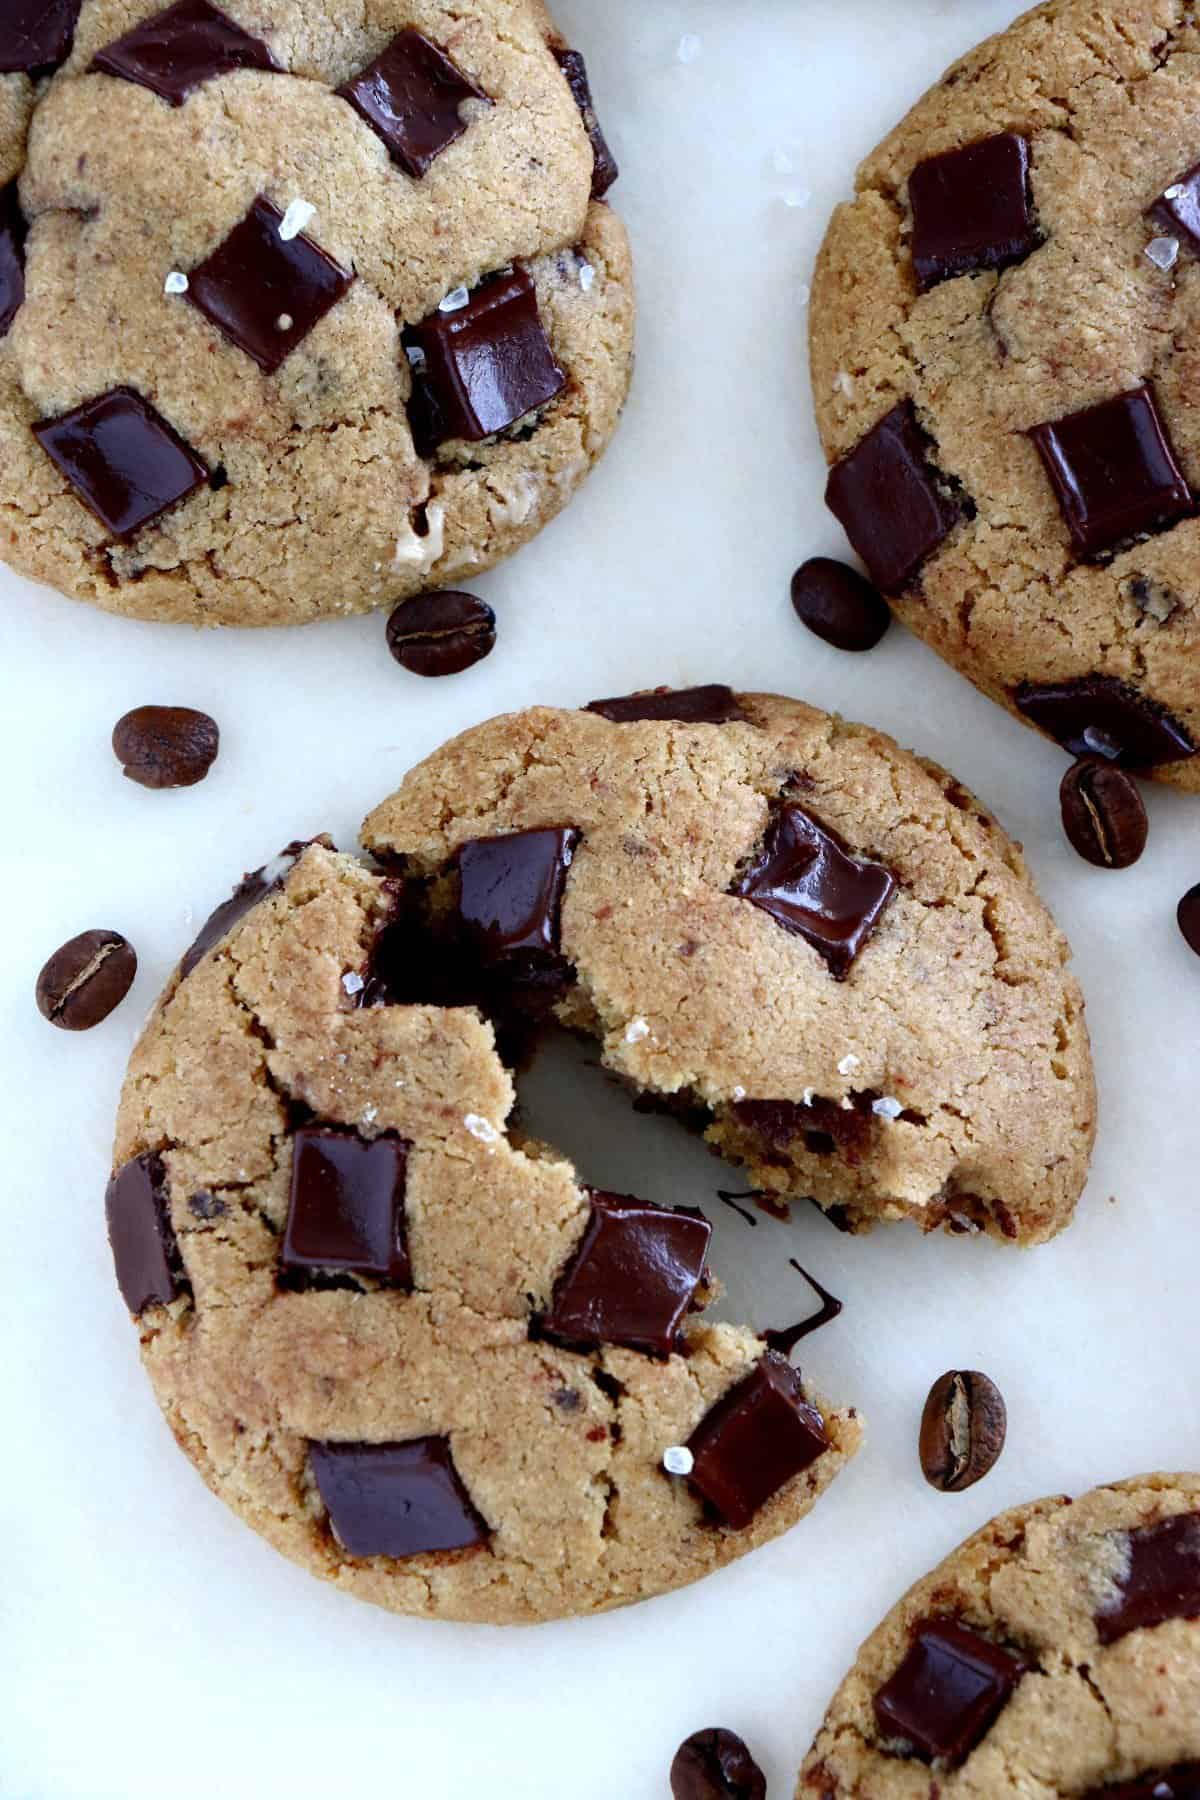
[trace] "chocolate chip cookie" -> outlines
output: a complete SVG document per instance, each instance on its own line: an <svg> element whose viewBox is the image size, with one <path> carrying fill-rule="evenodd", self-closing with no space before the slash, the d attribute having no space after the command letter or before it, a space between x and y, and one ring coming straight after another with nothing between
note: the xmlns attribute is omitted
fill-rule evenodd
<svg viewBox="0 0 1200 1800"><path fill-rule="evenodd" d="M1075 754L1094 753L1183 788L1200 789L1200 409L1195 402L1196 320L1200 313L1200 26L1183 0L1049 0L954 65L859 169L854 200L836 210L818 263L811 310L812 368L818 423L831 468L827 499L873 578L908 625L994 699Z"/></svg>
<svg viewBox="0 0 1200 1800"><path fill-rule="evenodd" d="M915 1585L867 1642L833 1702L801 1774L797 1800L890 1800L894 1797L1043 1796L1051 1800L1192 1800L1200 1791L1200 1476L1156 1474L1097 1489L1078 1501L1057 1497L1004 1512Z"/></svg>
<svg viewBox="0 0 1200 1800"><path fill-rule="evenodd" d="M616 175L579 54L564 43L539 0L390 0L367 11L343 1L211 0L63 0L49 7L17 0L0 17L0 553L20 571L117 613L202 624L282 624L372 609L485 568L525 542L564 506L612 437L630 377L633 306L628 241L604 197Z"/></svg>

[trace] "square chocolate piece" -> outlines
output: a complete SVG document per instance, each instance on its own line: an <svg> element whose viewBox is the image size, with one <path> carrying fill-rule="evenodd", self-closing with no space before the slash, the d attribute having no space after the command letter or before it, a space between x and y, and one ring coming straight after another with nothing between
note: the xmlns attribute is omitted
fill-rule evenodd
<svg viewBox="0 0 1200 1800"><path fill-rule="evenodd" d="M1146 768L1192 757L1197 748L1186 728L1164 707L1117 678L1093 675L1059 683L1022 683L1013 691L1013 701L1019 712L1075 756L1098 755L1127 767Z"/></svg>
<svg viewBox="0 0 1200 1800"><path fill-rule="evenodd" d="M413 368L413 392L408 408L417 454L428 458L448 438L476 442L503 431L554 398L565 387L566 375L557 363L540 318L533 279L525 268L516 267L509 273L492 276L480 284L461 306L436 312L404 333L404 344Z"/></svg>
<svg viewBox="0 0 1200 1800"><path fill-rule="evenodd" d="M946 492L929 456L929 440L919 426L912 403L906 400L892 410L829 472L825 502L838 519L877 587L885 594L899 594L911 584L924 562L936 551L963 515L963 507Z"/></svg>
<svg viewBox="0 0 1200 1800"><path fill-rule="evenodd" d="M690 1482L729 1527L740 1530L749 1525L760 1508L785 1484L816 1461L830 1447L822 1415L805 1398L799 1373L783 1358L769 1351L746 1377L708 1412L687 1443L694 1459Z"/></svg>
<svg viewBox="0 0 1200 1800"><path fill-rule="evenodd" d="M526 957L557 957L560 949L561 909L567 878L581 834L572 827L552 827L469 841L458 850L456 861L460 879L459 916L488 964Z"/></svg>
<svg viewBox="0 0 1200 1800"><path fill-rule="evenodd" d="M26 72L34 79L50 72L66 60L70 53L81 0L5 0L0 9L0 74Z"/></svg>
<svg viewBox="0 0 1200 1800"><path fill-rule="evenodd" d="M579 52L566 48L554 48L552 52L562 71L580 113L592 147L594 159L591 198L597 200L603 198L618 178L619 170L598 120L593 101L584 58Z"/></svg>
<svg viewBox="0 0 1200 1800"><path fill-rule="evenodd" d="M1169 234L1174 237L1194 255L1200 255L1200 164L1196 164L1174 180L1148 209L1149 216Z"/></svg>
<svg viewBox="0 0 1200 1800"><path fill-rule="evenodd" d="M25 285L24 279L26 224L19 203L17 182L13 181L0 191L0 339L6 336L24 299Z"/></svg>
<svg viewBox="0 0 1200 1800"><path fill-rule="evenodd" d="M376 60L337 90L381 139L393 160L413 179L422 177L439 154L466 132L469 121L463 114L464 103L473 101L491 106L491 98L455 65L446 52L416 29L406 28L397 34Z"/></svg>
<svg viewBox="0 0 1200 1800"><path fill-rule="evenodd" d="M670 721L719 724L731 722L748 722L729 686L714 684L681 690L664 689L593 701L584 709L617 724L644 721Z"/></svg>
<svg viewBox="0 0 1200 1800"><path fill-rule="evenodd" d="M31 428L38 441L81 500L115 538L125 540L201 487L209 477L206 466L149 402L131 388L119 387L88 401L65 414L37 422Z"/></svg>
<svg viewBox="0 0 1200 1800"><path fill-rule="evenodd" d="M1029 148L1025 138L1006 132L926 159L915 166L909 178L909 197L912 214L912 256L919 287L925 292L940 282L980 270L998 270L1025 259L1040 242L1033 215L1029 185Z"/></svg>
<svg viewBox="0 0 1200 1800"><path fill-rule="evenodd" d="M1094 1615L1099 1642L1109 1645L1133 1630L1151 1629L1173 1619L1200 1618L1200 1513L1185 1513L1125 1534L1129 1562L1114 1599Z"/></svg>
<svg viewBox="0 0 1200 1800"><path fill-rule="evenodd" d="M670 1209L630 1197L592 1190L592 1214L576 1252L555 1287L551 1308L540 1323L545 1334L572 1346L618 1345L665 1358L676 1349L680 1328L702 1278L711 1235L710 1223L695 1209Z"/></svg>
<svg viewBox="0 0 1200 1800"><path fill-rule="evenodd" d="M407 1242L405 1204L408 1142L390 1135L367 1141L352 1131L314 1126L301 1128L294 1133L289 1209L279 1263L285 1272L367 1274L405 1290L412 1289L411 1266Z"/></svg>
<svg viewBox="0 0 1200 1800"><path fill-rule="evenodd" d="M165 1168L160 1155L145 1153L124 1164L109 1180L105 1200L108 1233L119 1288L129 1311L137 1317L150 1306L169 1304L183 1288L181 1260L169 1213Z"/></svg>
<svg viewBox="0 0 1200 1800"><path fill-rule="evenodd" d="M895 1673L875 1696L874 1708L880 1733L911 1745L913 1755L958 1764L980 1743L1008 1702L1026 1668L1021 1659L952 1619L933 1619L919 1626L911 1648Z"/></svg>
<svg viewBox="0 0 1200 1800"><path fill-rule="evenodd" d="M447 1438L433 1436L400 1443L310 1443L310 1465L337 1540L350 1555L358 1557L384 1556L397 1558L472 1548L486 1543L490 1534L458 1475Z"/></svg>
<svg viewBox="0 0 1200 1800"><path fill-rule="evenodd" d="M1092 560L1136 537L1163 529L1195 512L1195 504L1186 479L1177 462L1148 384L1086 409L1034 427L1029 433L1044 463L1078 554Z"/></svg>
<svg viewBox="0 0 1200 1800"><path fill-rule="evenodd" d="M266 196L258 196L245 217L206 260L190 272L187 299L232 342L250 356L266 374L274 373L350 288L355 279L304 233L286 240L279 234L284 215Z"/></svg>
<svg viewBox="0 0 1200 1800"><path fill-rule="evenodd" d="M143 22L98 52L90 69L141 85L177 108L190 92L212 79L236 69L249 68L279 72L280 66L264 42L252 36L206 0L181 0Z"/></svg>
<svg viewBox="0 0 1200 1800"><path fill-rule="evenodd" d="M760 854L729 891L766 911L780 926L802 937L821 954L836 979L844 979L874 931L896 888L895 877L881 864L851 856L837 837L801 805L782 804L766 835Z"/></svg>

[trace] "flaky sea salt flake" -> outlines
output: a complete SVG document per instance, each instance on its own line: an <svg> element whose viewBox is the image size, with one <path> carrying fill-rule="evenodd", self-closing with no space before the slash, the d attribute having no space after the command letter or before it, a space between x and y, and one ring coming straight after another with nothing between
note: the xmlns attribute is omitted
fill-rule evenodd
<svg viewBox="0 0 1200 1800"><path fill-rule="evenodd" d="M189 287L189 279L186 273L176 270L171 270L166 276L164 283L164 294L171 296L180 295L186 293Z"/></svg>
<svg viewBox="0 0 1200 1800"><path fill-rule="evenodd" d="M898 1119L903 1111L903 1104L893 1096L883 1096L872 1102L872 1112L877 1116L892 1121Z"/></svg>
<svg viewBox="0 0 1200 1800"><path fill-rule="evenodd" d="M1159 269L1165 272L1173 268L1178 258L1180 246L1178 239L1170 236L1159 236L1154 238L1146 245L1144 253L1147 259Z"/></svg>
<svg viewBox="0 0 1200 1800"><path fill-rule="evenodd" d="M461 285L448 292L439 305L439 311L444 314L451 313L461 310L469 304L469 291L465 285Z"/></svg>
<svg viewBox="0 0 1200 1800"><path fill-rule="evenodd" d="M363 977L355 971L350 971L342 976L342 985L345 992L349 997L361 993L365 985Z"/></svg>
<svg viewBox="0 0 1200 1800"><path fill-rule="evenodd" d="M664 1451L662 1460L664 1469L671 1475L686 1476L692 1472L694 1465L694 1456L686 1446L671 1446Z"/></svg>
<svg viewBox="0 0 1200 1800"><path fill-rule="evenodd" d="M301 234L316 216L316 206L298 197L290 202L280 222L278 229L280 238L284 241L291 241Z"/></svg>
<svg viewBox="0 0 1200 1800"><path fill-rule="evenodd" d="M496 1128L485 1118L478 1114L470 1113L465 1116L463 1122L466 1129L471 1135L481 1142L489 1144L498 1142L500 1135Z"/></svg>
<svg viewBox="0 0 1200 1800"><path fill-rule="evenodd" d="M625 1043L634 1044L645 1040L650 1034L650 1028L645 1018L637 1017L630 1022L625 1032Z"/></svg>

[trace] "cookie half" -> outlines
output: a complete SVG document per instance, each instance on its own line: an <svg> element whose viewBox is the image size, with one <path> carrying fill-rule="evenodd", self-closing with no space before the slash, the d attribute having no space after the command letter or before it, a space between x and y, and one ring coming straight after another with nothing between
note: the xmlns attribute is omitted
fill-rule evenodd
<svg viewBox="0 0 1200 1800"><path fill-rule="evenodd" d="M582 59L564 43L539 0L392 0L368 10L331 0L296 7L271 1L82 0L0 22L0 553L21 572L120 614L200 624L286 624L371 609L481 571L529 539L564 506L611 439L627 390L632 353L633 287L626 234L603 198L617 172L597 121Z"/></svg>
<svg viewBox="0 0 1200 1800"><path fill-rule="evenodd" d="M1031 1795L1089 1800L1188 1800L1200 1790L1200 1475L1155 1474L1096 1489L1078 1501L1056 1497L1004 1512L913 1587L865 1644L834 1699L800 1776L797 1800L883 1800L986 1795L992 1800Z"/></svg>
<svg viewBox="0 0 1200 1800"><path fill-rule="evenodd" d="M817 265L810 318L812 375L820 434L831 468L827 499L873 576L907 624L986 693L1075 754L1096 753L1183 788L1200 788L1200 424L1194 350L1200 305L1200 28L1183 0L1050 0L956 63L858 170L855 199L836 210Z"/></svg>

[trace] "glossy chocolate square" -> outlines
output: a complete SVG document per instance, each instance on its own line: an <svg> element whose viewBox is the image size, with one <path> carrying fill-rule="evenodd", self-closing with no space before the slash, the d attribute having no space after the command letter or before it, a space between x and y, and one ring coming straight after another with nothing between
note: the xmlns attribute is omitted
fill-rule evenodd
<svg viewBox="0 0 1200 1800"><path fill-rule="evenodd" d="M712 1230L704 1215L693 1209L669 1209L626 1196L592 1190L590 1218L576 1252L555 1287L552 1305L540 1324L545 1334L573 1346L618 1345L666 1358L676 1348L680 1328L702 1278Z"/></svg>
<svg viewBox="0 0 1200 1800"><path fill-rule="evenodd" d="M958 1764L981 1742L1009 1700L1026 1668L1020 1658L952 1619L932 1619L918 1627L911 1648L897 1670L875 1696L874 1709L880 1734L906 1742L915 1756Z"/></svg>
<svg viewBox="0 0 1200 1800"><path fill-rule="evenodd" d="M566 48L554 48L553 53L562 71L580 113L592 147L594 160L591 196L595 201L603 198L618 178L619 170L598 120L592 96L584 58L579 52Z"/></svg>
<svg viewBox="0 0 1200 1800"><path fill-rule="evenodd" d="M1034 427L1029 433L1042 459L1077 552L1085 559L1095 558L1140 535L1164 529L1196 510L1186 479L1176 459L1149 385L1144 385L1079 412Z"/></svg>
<svg viewBox="0 0 1200 1800"><path fill-rule="evenodd" d="M0 74L25 72L34 78L50 72L64 62L70 53L81 0L5 0L0 7Z"/></svg>
<svg viewBox="0 0 1200 1800"><path fill-rule="evenodd" d="M708 1412L687 1443L694 1460L689 1482L728 1526L740 1530L749 1525L761 1507L792 1478L805 1470L830 1447L822 1415L805 1398L800 1375L785 1359L769 1351L746 1377Z"/></svg>
<svg viewBox="0 0 1200 1800"><path fill-rule="evenodd" d="M519 267L481 282L461 307L437 311L404 333L404 344L413 368L413 390L408 412L418 454L428 457L448 438L475 442L503 431L554 398L565 387L566 376L557 363L539 315L535 284L527 269Z"/></svg>
<svg viewBox="0 0 1200 1800"><path fill-rule="evenodd" d="M0 191L0 339L6 336L23 302L25 293L25 251L26 223L20 207L17 182L13 181Z"/></svg>
<svg viewBox="0 0 1200 1800"><path fill-rule="evenodd" d="M472 1548L486 1543L490 1531L475 1508L455 1466L447 1438L427 1437L399 1443L310 1443L310 1465L337 1540L351 1556L400 1558Z"/></svg>
<svg viewBox="0 0 1200 1800"><path fill-rule="evenodd" d="M1116 678L1093 675L1059 683L1022 683L1012 694L1018 711L1075 756L1098 755L1127 767L1149 767L1190 758L1197 748L1187 729L1164 707Z"/></svg>
<svg viewBox="0 0 1200 1800"><path fill-rule="evenodd" d="M665 689L593 701L584 709L617 724L646 721L674 721L693 724L700 723L721 724L731 722L748 722L729 686L713 684L678 691Z"/></svg>
<svg viewBox="0 0 1200 1800"><path fill-rule="evenodd" d="M211 79L237 69L279 70L280 66L265 43L249 34L207 0L181 0L136 26L101 50L93 60L90 69L143 86L173 106L181 106L188 94Z"/></svg>
<svg viewBox="0 0 1200 1800"><path fill-rule="evenodd" d="M444 50L414 28L405 28L394 37L378 59L337 90L381 139L393 160L412 178L422 177L439 154L466 132L469 121L462 110L469 101L492 105L490 97L456 66Z"/></svg>
<svg viewBox="0 0 1200 1800"><path fill-rule="evenodd" d="M280 1269L292 1274L321 1272L372 1275L397 1287L412 1288L405 1207L408 1142L390 1135L367 1140L349 1131L311 1125L294 1132L288 1216L280 1256Z"/></svg>
<svg viewBox="0 0 1200 1800"><path fill-rule="evenodd" d="M838 519L876 586L885 594L899 594L911 585L924 563L937 550L963 515L962 505L948 493L930 459L930 443L919 425L911 402L905 401L893 409L829 472L825 502Z"/></svg>
<svg viewBox="0 0 1200 1800"><path fill-rule="evenodd" d="M187 299L231 341L253 359L266 374L274 373L350 288L355 279L304 233L286 240L279 234L284 215L266 196L258 196L245 217L206 260L190 272Z"/></svg>
<svg viewBox="0 0 1200 1800"><path fill-rule="evenodd" d="M39 443L78 496L116 539L126 539L203 486L209 477L207 467L159 413L135 389L119 387L86 402L67 413L35 423L31 428Z"/></svg>
<svg viewBox="0 0 1200 1800"><path fill-rule="evenodd" d="M1177 177L1152 204L1148 210L1149 216L1169 234L1175 238L1194 255L1200 255L1200 164L1196 164Z"/></svg>
<svg viewBox="0 0 1200 1800"><path fill-rule="evenodd" d="M729 891L762 909L782 927L802 937L819 952L837 979L845 978L872 935L896 888L895 878L882 864L851 856L838 838L806 809L792 802L781 805L767 832L761 852Z"/></svg>
<svg viewBox="0 0 1200 1800"><path fill-rule="evenodd" d="M1102 1644L1110 1644L1134 1630L1152 1629L1173 1619L1200 1618L1200 1513L1185 1513L1123 1535L1128 1554L1127 1566L1113 1599L1095 1614L1096 1631Z"/></svg>
<svg viewBox="0 0 1200 1800"><path fill-rule="evenodd" d="M524 956L557 957L560 948L561 910L568 875L581 834L572 827L552 827L469 841L459 849L456 859L460 885L459 916L468 934L486 962L497 963Z"/></svg>
<svg viewBox="0 0 1200 1800"><path fill-rule="evenodd" d="M981 270L998 270L1025 259L1039 244L1029 188L1029 148L1025 138L1006 132L926 159L915 166L909 178L909 197L912 214L912 257L920 288L925 291L944 280Z"/></svg>
<svg viewBox="0 0 1200 1800"><path fill-rule="evenodd" d="M109 1180L105 1198L107 1228L118 1284L128 1310L137 1317L150 1306L170 1304L182 1289L182 1265L170 1219L165 1168L160 1156L147 1152L124 1164Z"/></svg>

